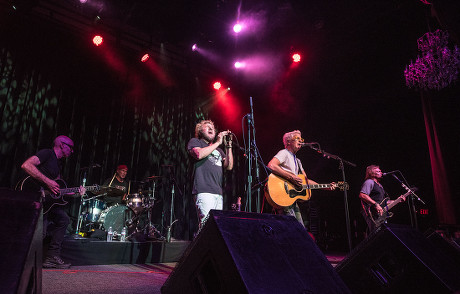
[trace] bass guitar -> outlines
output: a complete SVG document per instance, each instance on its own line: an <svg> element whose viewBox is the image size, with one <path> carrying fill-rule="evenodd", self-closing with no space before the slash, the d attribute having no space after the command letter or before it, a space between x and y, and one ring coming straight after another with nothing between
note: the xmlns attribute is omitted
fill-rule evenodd
<svg viewBox="0 0 460 294"><path fill-rule="evenodd" d="M30 176L28 176L16 185L16 190L24 191L37 192L42 192L43 198L43 212L44 214L48 213L53 206L58 205L64 206L69 202L64 199L66 197L71 197L75 198L80 196L77 194L79 196L71 195L79 192L79 187L68 188L64 180L58 179L54 180L60 185L60 190L58 194L55 194L50 191L43 185ZM91 186L85 186L86 191L95 192L100 190L100 185L95 185Z"/></svg>
<svg viewBox="0 0 460 294"><path fill-rule="evenodd" d="M386 222L388 218L392 217L394 214L390 211L393 207L402 202L405 201L406 197L411 194L411 191L409 191L403 195L400 196L392 202L390 204L386 205L386 204L390 199L387 197L380 202L379 204L383 209L384 210L382 215L379 215L373 205L368 208L368 214L370 218L377 227ZM411 188L413 192L417 191L417 188Z"/></svg>
<svg viewBox="0 0 460 294"><path fill-rule="evenodd" d="M339 182L335 184L320 184L308 185L306 182L306 178L303 174L298 175L302 180L303 184L300 186L293 185L292 183L272 173L269 175L265 191L265 196L267 200L273 207L278 208L287 207L293 204L297 200L308 201L311 197L311 190L316 189L325 189L333 187L338 188L342 191L349 188L348 184L345 182Z"/></svg>

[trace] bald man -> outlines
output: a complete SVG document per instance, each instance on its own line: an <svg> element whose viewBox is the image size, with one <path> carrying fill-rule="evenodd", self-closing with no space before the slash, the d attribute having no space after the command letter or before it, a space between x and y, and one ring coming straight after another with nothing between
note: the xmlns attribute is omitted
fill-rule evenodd
<svg viewBox="0 0 460 294"><path fill-rule="evenodd" d="M59 194L61 188L56 180L60 178L60 160L68 157L73 153L74 143L69 137L61 135L55 138L53 148L40 150L34 155L29 158L22 164L21 168L39 184L44 188L55 194ZM61 205L54 205L43 217L44 221L43 228L45 237L48 229L48 234L51 238L47 253L43 265L44 268L57 268L62 269L69 268L70 264L63 261L60 256L62 245L67 227L71 221ZM81 195L85 192L82 186L80 190Z"/></svg>

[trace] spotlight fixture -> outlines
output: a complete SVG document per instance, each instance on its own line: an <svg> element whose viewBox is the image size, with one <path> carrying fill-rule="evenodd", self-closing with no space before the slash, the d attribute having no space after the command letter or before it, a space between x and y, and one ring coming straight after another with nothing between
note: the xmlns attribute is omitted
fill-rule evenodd
<svg viewBox="0 0 460 294"><path fill-rule="evenodd" d="M95 35L92 40L94 45L96 46L100 46L103 42L103 37L99 35Z"/></svg>
<svg viewBox="0 0 460 294"><path fill-rule="evenodd" d="M296 63L300 62L301 58L301 55L298 53L294 53L292 56L293 62L297 62Z"/></svg>
<svg viewBox="0 0 460 294"><path fill-rule="evenodd" d="M222 86L220 82L215 82L213 83L213 87L216 91L217 90L221 89Z"/></svg>
<svg viewBox="0 0 460 294"><path fill-rule="evenodd" d="M245 63L240 61L236 61L234 64L234 67L237 69L245 67Z"/></svg>
<svg viewBox="0 0 460 294"><path fill-rule="evenodd" d="M192 51L196 51L198 49L197 44L193 44L192 47Z"/></svg>
<svg viewBox="0 0 460 294"><path fill-rule="evenodd" d="M147 53L145 54L141 57L140 61L144 63L147 62L147 61L150 57L151 56Z"/></svg>
<svg viewBox="0 0 460 294"><path fill-rule="evenodd" d="M241 32L242 28L242 25L238 23L234 25L233 28L234 32L237 33Z"/></svg>

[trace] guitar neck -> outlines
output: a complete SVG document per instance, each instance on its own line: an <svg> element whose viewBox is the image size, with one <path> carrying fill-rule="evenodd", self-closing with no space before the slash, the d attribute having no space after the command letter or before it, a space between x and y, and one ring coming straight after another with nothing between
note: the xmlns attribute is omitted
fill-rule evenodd
<svg viewBox="0 0 460 294"><path fill-rule="evenodd" d="M308 185L302 185L303 187L303 189L307 189L311 190L316 189L321 189L330 188L331 186L331 184L314 184L310 185L306 184Z"/></svg>
<svg viewBox="0 0 460 294"><path fill-rule="evenodd" d="M73 188L68 188L60 189L60 193L63 194L75 193L79 192L80 187L71 187ZM86 191L93 191L97 189L97 186L89 186L85 187Z"/></svg>
<svg viewBox="0 0 460 294"><path fill-rule="evenodd" d="M391 204L387 205L389 211L391 209L396 205L403 201L410 193L411 192L408 192L403 195L401 196L403 197L399 197L392 202Z"/></svg>

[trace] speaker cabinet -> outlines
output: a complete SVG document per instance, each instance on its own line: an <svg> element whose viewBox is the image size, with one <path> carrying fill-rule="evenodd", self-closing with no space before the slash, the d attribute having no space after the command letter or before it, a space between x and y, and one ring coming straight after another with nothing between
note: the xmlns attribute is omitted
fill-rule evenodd
<svg viewBox="0 0 460 294"><path fill-rule="evenodd" d="M1 226L0 251L0 285L1 293L41 293L42 281L42 258L43 222L40 198L40 194L36 193L23 192L0 188L0 222Z"/></svg>
<svg viewBox="0 0 460 294"><path fill-rule="evenodd" d="M460 267L447 253L425 237L422 233L408 226L394 225L387 224L380 227L349 254L342 262L337 265L336 270L353 293L451 293L460 290Z"/></svg>
<svg viewBox="0 0 460 294"><path fill-rule="evenodd" d="M323 254L313 241L303 226L299 224L295 218L290 216L212 210L206 223L201 231L188 247L169 277L161 288L162 293L289 293L350 293L346 286Z"/></svg>

